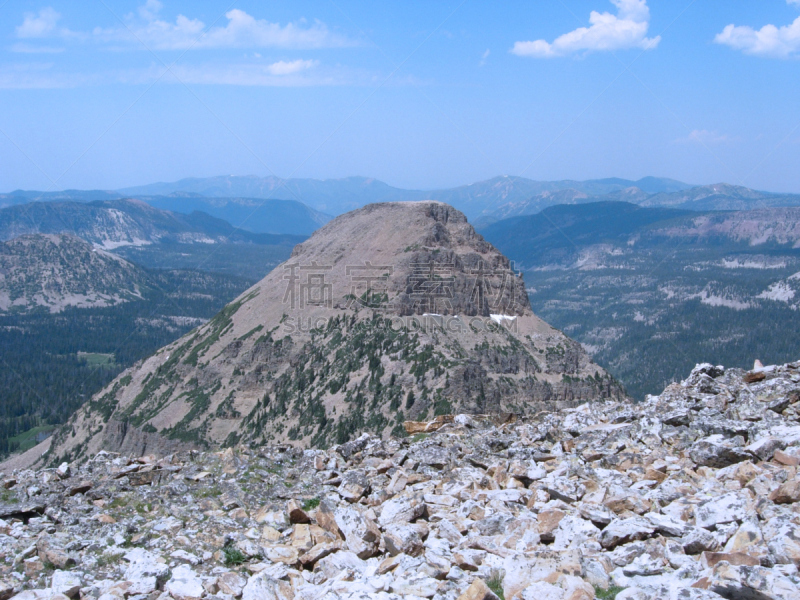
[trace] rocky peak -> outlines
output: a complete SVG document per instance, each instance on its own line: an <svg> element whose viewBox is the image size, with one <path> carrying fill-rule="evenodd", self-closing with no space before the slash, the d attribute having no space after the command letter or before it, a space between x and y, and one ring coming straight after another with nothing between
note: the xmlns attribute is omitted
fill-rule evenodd
<svg viewBox="0 0 800 600"><path fill-rule="evenodd" d="M297 277L300 286L306 285L302 270L313 271L312 265L320 266L314 275L331 299L324 298L326 305L341 308L366 306L382 309L386 314L409 315L437 314L448 315L488 316L492 313L514 315L532 314L522 278L514 272L509 261L477 233L461 212L442 202L413 202L373 204L339 217L320 229L306 242L297 246L284 270ZM290 264L297 264L298 272L291 271ZM363 302L364 293L373 301ZM382 300L375 303L374 298L385 296ZM302 293L311 287L298 289Z"/></svg>
<svg viewBox="0 0 800 600"><path fill-rule="evenodd" d="M248 441L255 443L280 442L319 447L346 441L364 429L383 437L402 432L402 422L456 412L526 413L603 398L624 398L624 391L577 344L536 317L530 309L522 278L513 271L508 260L472 229L463 214L446 204L430 202L374 204L334 219L295 249L291 258L221 311L214 319L126 372L86 404L54 438L51 456L74 458L102 449L168 452L182 446L213 447Z"/></svg>

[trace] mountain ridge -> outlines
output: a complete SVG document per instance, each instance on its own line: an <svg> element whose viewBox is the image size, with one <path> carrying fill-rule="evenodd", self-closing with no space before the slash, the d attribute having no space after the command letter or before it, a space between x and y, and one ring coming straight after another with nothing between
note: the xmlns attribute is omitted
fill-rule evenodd
<svg viewBox="0 0 800 600"><path fill-rule="evenodd" d="M532 314L522 279L510 269L509 261L472 229L463 214L440 202L373 204L334 219L293 251L290 259L220 312L213 320L126 372L86 404L63 429L77 432L75 436L58 435L53 444L53 455L76 457L104 446L123 444L127 434L159 447L164 444L230 445L245 440L321 445L344 441L363 427L385 437L409 418L423 418L459 409L519 412L604 396L625 397L622 388L587 356L580 346Z"/></svg>
<svg viewBox="0 0 800 600"><path fill-rule="evenodd" d="M356 176L336 179L286 179L249 175L183 179L175 182L164 182L125 188L115 191L89 191L84 193L88 199L138 198L155 205L184 213L193 208L198 208L254 231L308 234L331 217L372 203L431 200L445 202L464 212L476 224L484 225L506 217L537 213L551 205L609 200L629 201L646 206L671 206L696 210L721 210L800 205L800 195L763 192L729 184L693 185L671 179L650 176L635 180L616 178L585 180L538 181L516 176L500 176L452 188L421 190L395 187L373 178ZM17 191L0 197L0 205L23 202L26 198L47 199L83 199L81 191L46 192ZM290 229L297 225L292 217L278 218L279 224L269 223L281 212L280 202L293 202L288 214L303 215L305 221L301 229ZM264 204L255 215L251 215L253 208Z"/></svg>
<svg viewBox="0 0 800 600"><path fill-rule="evenodd" d="M104 307L142 298L143 291L148 287L148 278L142 270L116 255L97 249L80 238L70 235L48 234L33 234L22 236L0 243L0 312L22 312L42 308L54 313L63 311L66 307Z"/></svg>

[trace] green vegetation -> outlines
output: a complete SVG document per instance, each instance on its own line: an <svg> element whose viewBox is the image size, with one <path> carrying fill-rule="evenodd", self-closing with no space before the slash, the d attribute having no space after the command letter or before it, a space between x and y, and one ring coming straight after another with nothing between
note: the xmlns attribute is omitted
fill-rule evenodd
<svg viewBox="0 0 800 600"><path fill-rule="evenodd" d="M697 363L705 362L749 369L757 358L765 364L789 362L800 356L800 321L797 317L798 282L789 278L800 270L800 248L770 242L752 245L749 239L735 240L735 233L699 237L689 233L697 216L713 220L735 217L736 213L701 213L659 208L642 208L630 204L609 202L547 208L544 214L507 219L481 230L484 236L511 259L527 266L524 275L534 313L589 349L594 359L620 381L634 399L661 392L669 383L683 379ZM556 348L547 351L547 360L562 365L570 360L569 348L562 356ZM762 294L781 281L786 301L771 299ZM587 261L591 268L579 267Z"/></svg>
<svg viewBox="0 0 800 600"><path fill-rule="evenodd" d="M240 277L255 281L260 280L280 263L289 258L293 245L229 244L193 244L161 243L148 246L129 246L116 249L115 252L136 263L153 269L196 269L198 265L202 265L203 270L228 276ZM303 238L297 237L297 244Z"/></svg>
<svg viewBox="0 0 800 600"><path fill-rule="evenodd" d="M26 314L0 315L0 345L3 349L0 377L0 456L32 447L37 436L64 422L81 405L105 386L124 369L186 333L201 319L211 318L228 302L250 285L250 281L206 273L173 271L149 273L156 284L145 299L104 308L71 308L56 314L41 312ZM107 419L115 406L110 396L94 407ZM120 388L130 383L130 376L119 382ZM176 320L175 315L189 318Z"/></svg>
<svg viewBox="0 0 800 600"><path fill-rule="evenodd" d="M223 548L224 562L225 566L229 567L236 566L240 565L246 561L246 557L239 549L232 546L227 546Z"/></svg>
<svg viewBox="0 0 800 600"><path fill-rule="evenodd" d="M320 499L317 497L308 499L303 503L303 510L307 511L312 510L318 507L320 503Z"/></svg>
<svg viewBox="0 0 800 600"><path fill-rule="evenodd" d="M421 432L416 434L411 438L411 442L414 443L424 440L428 438L430 434L428 433Z"/></svg>
<svg viewBox="0 0 800 600"><path fill-rule="evenodd" d="M501 600L505 600L504 596L503 587L503 576L501 572L494 570L489 578L486 583L490 590Z"/></svg>
<svg viewBox="0 0 800 600"><path fill-rule="evenodd" d="M125 553L105 552L98 557L97 562L97 567L102 567L111 566L119 563Z"/></svg>
<svg viewBox="0 0 800 600"><path fill-rule="evenodd" d="M112 367L116 366L114 353L95 353L79 351L77 354L79 359L83 359L88 367Z"/></svg>
<svg viewBox="0 0 800 600"><path fill-rule="evenodd" d="M598 586L594 586L595 592L595 597L599 600L614 600L619 593L625 589L617 586L611 586L607 589Z"/></svg>
<svg viewBox="0 0 800 600"><path fill-rule="evenodd" d="M29 430L16 435L8 439L7 443L12 447L16 448L18 451L23 452L31 448L48 437L55 427L54 425L43 425L34 427Z"/></svg>
<svg viewBox="0 0 800 600"><path fill-rule="evenodd" d="M3 489L0 493L0 502L8 504L15 504L19 503L19 499L17 497L15 493L10 490Z"/></svg>

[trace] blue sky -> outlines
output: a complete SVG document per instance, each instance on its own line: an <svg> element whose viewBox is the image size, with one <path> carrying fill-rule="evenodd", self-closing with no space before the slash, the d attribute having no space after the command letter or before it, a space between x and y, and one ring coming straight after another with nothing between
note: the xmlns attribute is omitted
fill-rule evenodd
<svg viewBox="0 0 800 600"><path fill-rule="evenodd" d="M449 187L507 173L538 179L663 176L695 183L729 182L767 190L800 192L800 0L586 0L374 2L138 1L0 0L0 190L85 188L108 189L193 176L248 174L327 178L362 175L413 188Z"/></svg>

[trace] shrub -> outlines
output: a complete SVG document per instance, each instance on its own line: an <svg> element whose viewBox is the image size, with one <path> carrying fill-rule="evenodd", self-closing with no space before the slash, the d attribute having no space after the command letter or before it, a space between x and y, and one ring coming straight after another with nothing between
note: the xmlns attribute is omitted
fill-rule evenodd
<svg viewBox="0 0 800 600"><path fill-rule="evenodd" d="M237 566L245 562L246 556L237 548L231 546L227 546L223 548L224 560L224 564L229 567L233 566Z"/></svg>
<svg viewBox="0 0 800 600"><path fill-rule="evenodd" d="M503 574L499 571L493 571L490 576L486 583L489 588L500 600L504 600L503 585Z"/></svg>
<svg viewBox="0 0 800 600"><path fill-rule="evenodd" d="M316 497L306 500L303 504L303 510L308 511L314 509L318 507L320 503L320 499Z"/></svg>
<svg viewBox="0 0 800 600"><path fill-rule="evenodd" d="M595 597L599 600L614 600L616 597L624 588L615 586L611 586L607 589L598 586L594 586L595 590Z"/></svg>

